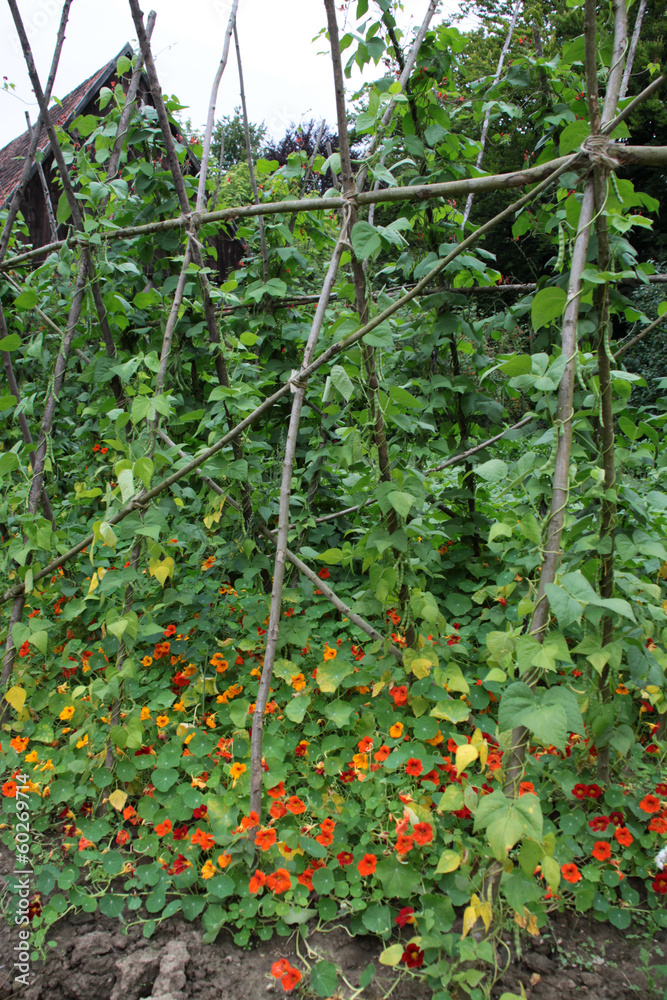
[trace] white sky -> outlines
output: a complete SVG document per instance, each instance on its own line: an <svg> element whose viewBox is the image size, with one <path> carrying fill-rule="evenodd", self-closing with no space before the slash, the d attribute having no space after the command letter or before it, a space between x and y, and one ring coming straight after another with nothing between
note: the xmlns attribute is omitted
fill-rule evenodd
<svg viewBox="0 0 667 1000"><path fill-rule="evenodd" d="M327 39L311 40L327 22L322 0L239 0L238 28L250 121L265 122L272 136L281 138L290 122L325 117L331 126L335 123L333 83L329 57L317 54L328 49ZM197 126L205 125L212 80L219 62L229 13L229 0L155 0L142 3L145 16L152 7L158 13L152 44L163 93L175 95L191 109L182 113ZM62 97L115 56L128 40L136 49L135 32L127 0L74 0L53 95ZM27 109L34 124L38 114L8 4L0 3L0 74L17 87L11 94L0 89L0 148L26 129L24 113ZM61 0L18 0L42 84L46 82L61 11ZM216 118L232 113L239 100L234 45L218 95ZM400 25L405 31L422 21L428 0L405 0ZM457 9L456 0L444 0L432 23L440 23L446 12ZM350 83L355 90L362 78L356 69Z"/></svg>

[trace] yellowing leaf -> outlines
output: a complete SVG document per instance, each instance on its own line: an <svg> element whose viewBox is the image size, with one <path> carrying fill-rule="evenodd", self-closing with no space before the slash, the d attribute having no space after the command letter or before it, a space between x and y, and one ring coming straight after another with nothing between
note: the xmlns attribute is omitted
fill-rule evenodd
<svg viewBox="0 0 667 1000"><path fill-rule="evenodd" d="M491 903L488 899L485 903L481 904L477 907L477 911L483 922L487 932L492 922L493 912Z"/></svg>
<svg viewBox="0 0 667 1000"><path fill-rule="evenodd" d="M462 938L465 938L470 931L471 931L477 920L476 906L469 906L465 909L463 917Z"/></svg>
<svg viewBox="0 0 667 1000"><path fill-rule="evenodd" d="M410 668L413 674L419 679L423 679L430 674L432 667L432 663L427 659L423 657L416 657L410 664Z"/></svg>
<svg viewBox="0 0 667 1000"><path fill-rule="evenodd" d="M479 754L477 747L471 744L464 744L457 747L456 755L456 759L457 777L464 771L467 766L477 759Z"/></svg>
<svg viewBox="0 0 667 1000"><path fill-rule="evenodd" d="M395 967L401 961L404 949L402 944L395 944L383 950L379 958L379 963L386 966Z"/></svg>
<svg viewBox="0 0 667 1000"><path fill-rule="evenodd" d="M299 846L294 849L289 848L285 842L281 841L277 843L278 850L286 860L291 860L296 855L304 855L304 851L302 847Z"/></svg>
<svg viewBox="0 0 667 1000"><path fill-rule="evenodd" d="M460 865L461 859L458 853L451 849L447 849L441 854L436 871L436 874L445 874L456 870Z"/></svg>
<svg viewBox="0 0 667 1000"><path fill-rule="evenodd" d="M527 930L527 932L533 936L539 936L539 930L537 924L537 919L535 915L528 910L524 908L524 914L515 913L514 919L516 924L521 928Z"/></svg>
<svg viewBox="0 0 667 1000"><path fill-rule="evenodd" d="M166 557L163 559L149 562L149 573L157 579L159 583L163 586L168 578L174 575L175 564L173 557Z"/></svg>
<svg viewBox="0 0 667 1000"><path fill-rule="evenodd" d="M116 789L109 795L108 800L112 807L119 811L123 809L127 800L127 792L120 789Z"/></svg>
<svg viewBox="0 0 667 1000"><path fill-rule="evenodd" d="M17 686L13 686L5 693L5 699L14 710L18 713L22 711L26 698L26 691L22 688Z"/></svg>
<svg viewBox="0 0 667 1000"><path fill-rule="evenodd" d="M94 572L91 578L88 590L88 595L92 594L96 590L99 585L98 573Z"/></svg>

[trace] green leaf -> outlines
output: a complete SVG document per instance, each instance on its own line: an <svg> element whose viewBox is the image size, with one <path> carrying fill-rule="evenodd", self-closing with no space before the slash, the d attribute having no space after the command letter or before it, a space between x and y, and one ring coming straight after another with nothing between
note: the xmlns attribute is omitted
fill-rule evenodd
<svg viewBox="0 0 667 1000"><path fill-rule="evenodd" d="M561 133L559 143L559 155L564 156L579 149L581 145L590 133L590 126L588 122L584 121L575 121L567 125Z"/></svg>
<svg viewBox="0 0 667 1000"><path fill-rule="evenodd" d="M175 784L179 776L179 772L173 768L162 768L158 767L153 773L151 779L157 790L161 792L166 792Z"/></svg>
<svg viewBox="0 0 667 1000"><path fill-rule="evenodd" d="M33 288L28 288L18 295L13 304L16 308L29 310L34 308L37 304L38 298L37 291Z"/></svg>
<svg viewBox="0 0 667 1000"><path fill-rule="evenodd" d="M18 349L21 345L21 337L15 333L0 339L0 351L4 351L9 352Z"/></svg>
<svg viewBox="0 0 667 1000"><path fill-rule="evenodd" d="M313 887L318 894L327 895L333 891L335 884L333 873L328 868L324 867L313 872Z"/></svg>
<svg viewBox="0 0 667 1000"><path fill-rule="evenodd" d="M338 973L335 965L329 961L321 960L312 966L310 974L310 988L320 997L330 997L337 991L338 983Z"/></svg>
<svg viewBox="0 0 667 1000"><path fill-rule="evenodd" d="M378 230L366 222L362 221L355 224L352 230L351 239L353 248L355 255L358 259L364 259L369 256L378 252L382 245L382 240Z"/></svg>
<svg viewBox="0 0 667 1000"><path fill-rule="evenodd" d="M493 483L501 481L507 477L509 469L507 463L500 459L493 459L475 466L475 474L484 480Z"/></svg>
<svg viewBox="0 0 667 1000"><path fill-rule="evenodd" d="M547 326L562 315L567 298L566 291L558 287L548 287L539 290L533 299L531 310L531 319L535 332L542 327Z"/></svg>
<svg viewBox="0 0 667 1000"><path fill-rule="evenodd" d="M325 663L317 668L317 685L323 693L330 694L335 692L339 686L342 680L353 673L353 668L351 664L342 660L336 658L323 662Z"/></svg>
<svg viewBox="0 0 667 1000"><path fill-rule="evenodd" d="M331 370L330 379L334 387L337 391L346 401L350 400L354 392L354 385L343 367L339 365L334 365Z"/></svg>
<svg viewBox="0 0 667 1000"><path fill-rule="evenodd" d="M285 707L285 714L289 720L297 724L302 722L311 701L310 697L306 695L299 695L290 700Z"/></svg>
<svg viewBox="0 0 667 1000"><path fill-rule="evenodd" d="M415 498L409 494L401 491L393 491L388 494L388 499L392 507L401 517L406 518L414 502Z"/></svg>
<svg viewBox="0 0 667 1000"><path fill-rule="evenodd" d="M0 477L1 477L15 471L19 468L19 461L17 455L12 452L8 452L0 456Z"/></svg>
<svg viewBox="0 0 667 1000"><path fill-rule="evenodd" d="M397 857L390 857L379 862L376 869L376 875L381 881L384 893L387 898L401 900L409 898L416 892L421 881L421 876L412 865L400 862Z"/></svg>
<svg viewBox="0 0 667 1000"><path fill-rule="evenodd" d="M382 935L387 935L395 926L392 919L392 912L389 906L380 904L372 904L364 912L362 916L362 921L366 929L372 933Z"/></svg>
<svg viewBox="0 0 667 1000"><path fill-rule="evenodd" d="M325 706L323 714L339 728L345 728L349 723L350 717L354 709L353 705L345 701L339 699Z"/></svg>
<svg viewBox="0 0 667 1000"><path fill-rule="evenodd" d="M146 489L149 489L153 474L154 468L153 460L145 456L138 459L134 465L134 472L141 481Z"/></svg>

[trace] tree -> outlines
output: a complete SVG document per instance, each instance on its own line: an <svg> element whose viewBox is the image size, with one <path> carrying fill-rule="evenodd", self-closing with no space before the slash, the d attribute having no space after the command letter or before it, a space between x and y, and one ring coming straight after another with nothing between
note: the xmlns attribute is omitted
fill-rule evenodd
<svg viewBox="0 0 667 1000"><path fill-rule="evenodd" d="M246 162L246 147L242 113L240 106L235 109L233 116L224 116L216 123L211 146L211 156L215 164L220 163L220 154L224 138L224 150L221 165L223 172L238 164ZM258 124L249 122L249 130L252 154L255 161L261 155L260 151L267 135L267 129L264 123Z"/></svg>

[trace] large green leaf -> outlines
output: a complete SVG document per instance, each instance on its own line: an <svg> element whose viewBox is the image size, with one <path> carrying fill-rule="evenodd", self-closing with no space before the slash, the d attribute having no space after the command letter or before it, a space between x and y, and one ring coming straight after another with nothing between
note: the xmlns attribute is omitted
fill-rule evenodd
<svg viewBox="0 0 667 1000"><path fill-rule="evenodd" d="M531 320L535 331L551 323L561 317L568 296L563 288L551 286L539 290L533 298L531 309Z"/></svg>

